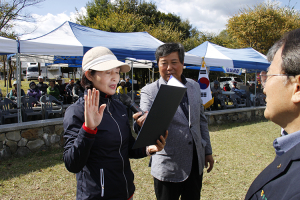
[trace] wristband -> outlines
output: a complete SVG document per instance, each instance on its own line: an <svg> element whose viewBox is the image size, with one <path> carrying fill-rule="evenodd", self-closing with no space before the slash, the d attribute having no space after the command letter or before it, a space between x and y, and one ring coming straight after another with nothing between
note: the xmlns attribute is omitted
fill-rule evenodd
<svg viewBox="0 0 300 200"><path fill-rule="evenodd" d="M82 126L85 131L91 134L96 134L98 129L97 128L97 127L93 130L85 126L85 121Z"/></svg>

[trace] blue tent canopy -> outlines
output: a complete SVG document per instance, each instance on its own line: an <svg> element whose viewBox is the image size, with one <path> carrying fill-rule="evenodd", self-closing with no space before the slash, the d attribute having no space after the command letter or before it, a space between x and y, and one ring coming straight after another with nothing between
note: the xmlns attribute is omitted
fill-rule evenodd
<svg viewBox="0 0 300 200"><path fill-rule="evenodd" d="M210 70L215 71L224 71L220 69L222 66L225 67L243 68L249 71L256 71L267 70L270 64L267 60L266 56L260 53L253 48L233 49L226 48L212 43L207 41L187 52L189 53L204 58L206 65L211 67ZM196 67L192 69L197 69Z"/></svg>

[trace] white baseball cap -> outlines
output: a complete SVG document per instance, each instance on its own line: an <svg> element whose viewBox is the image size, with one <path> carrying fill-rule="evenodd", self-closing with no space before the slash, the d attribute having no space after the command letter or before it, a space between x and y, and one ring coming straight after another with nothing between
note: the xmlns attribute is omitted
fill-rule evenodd
<svg viewBox="0 0 300 200"><path fill-rule="evenodd" d="M38 79L43 79L43 76L39 76Z"/></svg>
<svg viewBox="0 0 300 200"><path fill-rule="evenodd" d="M118 67L120 67L120 72L126 73L126 72L130 71L130 67L128 64L118 61L117 57L107 48L105 47L99 46L91 49L84 54L82 62L82 71L84 72L89 70L104 71L112 69Z"/></svg>

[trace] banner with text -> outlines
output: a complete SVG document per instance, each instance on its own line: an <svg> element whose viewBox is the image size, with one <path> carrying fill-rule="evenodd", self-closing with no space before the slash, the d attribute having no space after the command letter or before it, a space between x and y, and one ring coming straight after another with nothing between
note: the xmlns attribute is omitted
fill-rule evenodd
<svg viewBox="0 0 300 200"><path fill-rule="evenodd" d="M226 67L222 67L225 74L226 73L232 74L241 75L242 71L242 68L234 68Z"/></svg>

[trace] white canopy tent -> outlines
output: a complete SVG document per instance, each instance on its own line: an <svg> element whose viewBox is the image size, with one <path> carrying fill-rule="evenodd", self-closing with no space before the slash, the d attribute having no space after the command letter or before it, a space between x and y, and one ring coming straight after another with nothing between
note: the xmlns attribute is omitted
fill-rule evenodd
<svg viewBox="0 0 300 200"><path fill-rule="evenodd" d="M3 37L0 36L0 54L11 54L18 53L18 44L16 40L11 39Z"/></svg>
<svg viewBox="0 0 300 200"><path fill-rule="evenodd" d="M155 61L155 52L156 48L164 43L145 32L120 33L108 32L94 29L77 24L67 21L57 28L42 36L36 38L25 40L20 40L20 53L25 54L43 55L62 56L83 56L86 51L95 46L104 46L110 49L116 56L120 60L124 60L128 57L138 59L143 59L153 61ZM190 54L185 54L185 63L191 65L201 65L201 58ZM75 64L81 64L81 60L80 62Z"/></svg>
<svg viewBox="0 0 300 200"><path fill-rule="evenodd" d="M18 42L15 40L3 37L0 36L0 55L14 54L18 53ZM20 91L21 82L20 73L18 73L17 74L17 86L18 90L17 91L17 95L20 97L21 95L21 89ZM21 111L19 106L20 104L20 98L18 98L17 100L18 106L18 122L22 121L21 120ZM18 72L20 71L20 63L18 58L17 60L17 68ZM8 82L7 84L7 93L8 91ZM8 63L7 64L8 66Z"/></svg>

